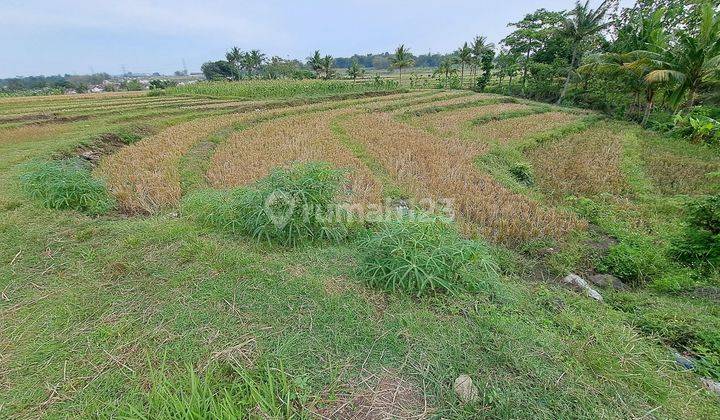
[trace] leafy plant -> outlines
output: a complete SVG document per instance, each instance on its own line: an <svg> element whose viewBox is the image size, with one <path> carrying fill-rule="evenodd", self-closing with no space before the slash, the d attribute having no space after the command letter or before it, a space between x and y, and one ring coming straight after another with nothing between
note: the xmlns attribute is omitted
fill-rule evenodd
<svg viewBox="0 0 720 420"><path fill-rule="evenodd" d="M686 114L677 114L673 120L673 130L675 133L699 143L703 143L720 145L720 122L714 118L707 115L700 109L696 109Z"/></svg>
<svg viewBox="0 0 720 420"><path fill-rule="evenodd" d="M108 193L103 181L93 178L88 164L78 159L68 159L53 161L37 161L26 164L20 179L24 191L31 197L39 201L46 207L54 209L71 209L94 215L105 213L115 207L115 201Z"/></svg>
<svg viewBox="0 0 720 420"><path fill-rule="evenodd" d="M673 244L672 255L679 260L690 265L708 265L720 268L720 195L702 197L691 203L686 221L687 225L682 236Z"/></svg>
<svg viewBox="0 0 720 420"><path fill-rule="evenodd" d="M296 246L302 243L320 240L338 241L346 237L348 233L347 216L337 200L345 181L343 174L324 163L309 163L297 165L288 169L276 169L267 177L248 188L241 188L228 192L206 190L191 194L183 201L182 212L200 223L234 233L241 233L250 235L259 240L265 240L288 246Z"/></svg>
<svg viewBox="0 0 720 420"><path fill-rule="evenodd" d="M481 284L497 277L497 268L486 246L482 243L461 238L455 229L448 220L424 215L410 215L395 221L387 222L381 225L378 230L360 243L361 257L359 272L369 285L392 292L397 291L409 292L418 296L433 292L448 292L453 293L463 290L475 290ZM469 276L468 269L476 269Z"/></svg>

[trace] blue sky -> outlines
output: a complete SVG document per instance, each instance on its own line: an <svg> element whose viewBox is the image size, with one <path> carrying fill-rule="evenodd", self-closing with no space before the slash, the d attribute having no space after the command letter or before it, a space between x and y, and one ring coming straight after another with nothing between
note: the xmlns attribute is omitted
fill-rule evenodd
<svg viewBox="0 0 720 420"><path fill-rule="evenodd" d="M3 41L0 63L0 78L21 75L97 72L120 73L123 66L129 71L170 73L181 68L184 58L190 71L197 71L202 63L211 59L219 59L230 46L236 45L242 49L258 48L269 55L304 59L316 49L334 56L347 56L355 53L388 51L403 42L415 53L447 52L477 35L484 35L494 42L501 40L509 31L507 24L540 7L555 10L571 8L573 0L434 1L322 0L309 1L177 0L125 0L121 1L59 0L3 0L0 9L0 37ZM621 4L630 5L632 0L621 0Z"/></svg>

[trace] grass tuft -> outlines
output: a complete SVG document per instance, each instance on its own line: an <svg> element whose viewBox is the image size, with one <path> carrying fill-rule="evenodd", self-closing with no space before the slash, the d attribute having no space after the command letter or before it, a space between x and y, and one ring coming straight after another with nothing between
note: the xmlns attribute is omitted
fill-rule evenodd
<svg viewBox="0 0 720 420"><path fill-rule="evenodd" d="M304 164L298 164L290 168L273 170L269 175L248 188L240 188L227 192L212 190L202 190L188 195L183 201L182 209L184 214L201 224L232 233L240 233L249 235L257 239L280 244L286 246L295 246L305 243L325 240L337 242L348 236L347 218L338 201L346 179L343 173L322 162L312 162Z"/></svg>
<svg viewBox="0 0 720 420"><path fill-rule="evenodd" d="M54 209L70 209L93 215L106 213L115 206L115 201L108 193L103 181L93 178L88 164L78 159L68 159L53 161L37 161L26 164L20 179L24 191L31 197L39 201L46 207Z"/></svg>
<svg viewBox="0 0 720 420"><path fill-rule="evenodd" d="M481 284L497 278L497 268L488 248L482 243L461 238L449 221L440 218L421 215L414 218L408 217L382 224L377 232L371 235L360 243L361 253L360 273L371 286L392 292L399 291L409 292L418 296L434 292L448 292L453 293L465 290L477 290ZM471 276L468 269L474 269Z"/></svg>
<svg viewBox="0 0 720 420"><path fill-rule="evenodd" d="M126 419L194 419L283 418L297 417L302 411L302 400L299 385L281 368L276 368L265 362L264 365L250 369L234 365L230 367L211 366L202 376L189 365L186 375L179 383L161 374L156 374L145 403L130 405L120 417Z"/></svg>

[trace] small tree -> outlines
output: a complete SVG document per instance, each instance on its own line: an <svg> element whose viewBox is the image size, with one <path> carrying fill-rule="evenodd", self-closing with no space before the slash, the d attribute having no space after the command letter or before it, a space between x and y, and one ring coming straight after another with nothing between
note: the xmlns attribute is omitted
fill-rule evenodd
<svg viewBox="0 0 720 420"><path fill-rule="evenodd" d="M360 67L357 61L358 60L352 60L351 64L348 70L347 74L352 78L354 83L355 83L357 78L363 76L365 72L365 70Z"/></svg>
<svg viewBox="0 0 720 420"><path fill-rule="evenodd" d="M316 73L316 77L319 78L323 68L323 59L320 54L319 50L316 50L313 56L308 58L307 65Z"/></svg>
<svg viewBox="0 0 720 420"><path fill-rule="evenodd" d="M395 51L394 55L390 57L391 66L399 70L399 75L400 83L402 80L402 69L408 67L414 66L415 62L409 49L404 46L402 43Z"/></svg>
<svg viewBox="0 0 720 420"><path fill-rule="evenodd" d="M334 74L334 71L332 66L333 64L333 57L329 55L327 55L322 58L321 63L321 69L324 74L324 79L328 80L332 78Z"/></svg>

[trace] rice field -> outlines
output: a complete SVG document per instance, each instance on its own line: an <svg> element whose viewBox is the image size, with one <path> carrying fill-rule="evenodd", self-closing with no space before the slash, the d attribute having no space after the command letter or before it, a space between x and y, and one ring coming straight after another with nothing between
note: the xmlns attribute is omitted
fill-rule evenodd
<svg viewBox="0 0 720 420"><path fill-rule="evenodd" d="M658 285L689 270L665 260L672 238L684 229L684 206L691 198L715 191L720 155L689 143L672 143L637 126L570 109L478 92L423 89L403 92L391 86L318 81L257 83L209 83L179 87L154 96L132 93L0 99L0 280L0 418L134 418L167 395L204 385L212 396L240 386L281 387L303 418L644 418L718 418L720 405L698 379L713 374L714 330L698 328L720 322L715 302L688 293L663 293ZM497 276L484 278L471 266L465 274L477 279L477 288L418 296L371 287L359 275L359 250L379 225L371 220L360 222L343 242L319 241L291 248L200 223L185 214L187 199L201 197L205 220L224 220L232 194L251 191L277 169L322 161L348 176L337 196L353 212L387 205L396 216L421 210L426 202L451 204L458 240L477 245L497 264L488 266ZM586 277L599 271L602 254L618 244L627 247L640 243L663 265L647 285L621 290L602 288L602 304L559 284L570 271ZM64 162L116 206L101 215L46 207L25 192L25 171L50 160ZM479 389L479 401L460 403L452 386L460 374L469 374ZM669 346L706 362L703 372L678 370ZM427 260L453 252L441 238ZM716 286L720 280L706 273L702 291ZM400 245L391 257L415 263Z"/></svg>

